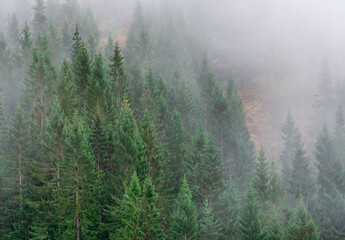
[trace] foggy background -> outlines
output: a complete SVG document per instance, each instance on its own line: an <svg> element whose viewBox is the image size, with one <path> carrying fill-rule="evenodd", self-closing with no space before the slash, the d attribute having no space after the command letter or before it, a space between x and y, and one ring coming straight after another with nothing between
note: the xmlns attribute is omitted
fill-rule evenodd
<svg viewBox="0 0 345 240"><path fill-rule="evenodd" d="M345 2L340 0L327 1L323 0L297 0L287 1L267 0L257 1L241 0L141 0L148 20L154 23L161 14L166 14L165 8L173 9L180 17L192 36L200 41L200 53L206 53L212 58L219 77L222 83L226 80L230 71L234 74L244 99L249 127L257 144L271 150L268 154L272 158L276 158L281 149L280 142L280 128L289 109L292 113L301 132L309 152L313 150L311 136L307 133L311 120L313 95L316 91L320 64L325 58L328 62L332 75L333 86L338 86L344 80L345 40ZM136 0L84 0L79 2L83 8L90 8L96 20L100 25L101 41L106 39L110 32L124 46L127 32L133 15ZM30 18L31 4L29 0L0 0L0 28L5 33L7 29L7 21L11 12L16 11L18 4L28 5L28 11L19 15L21 26L26 18Z"/></svg>

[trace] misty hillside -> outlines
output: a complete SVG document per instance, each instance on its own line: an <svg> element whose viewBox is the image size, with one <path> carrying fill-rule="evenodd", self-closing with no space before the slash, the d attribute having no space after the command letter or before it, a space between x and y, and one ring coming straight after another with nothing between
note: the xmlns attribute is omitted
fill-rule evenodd
<svg viewBox="0 0 345 240"><path fill-rule="evenodd" d="M18 0L0 2L0 239L47 240L54 239L177 239L292 240L345 239L345 124L343 107L345 103L343 11L345 4L339 0L327 4L321 0L284 2L269 0L255 2L216 0L212 2L204 0L115 0Z"/></svg>

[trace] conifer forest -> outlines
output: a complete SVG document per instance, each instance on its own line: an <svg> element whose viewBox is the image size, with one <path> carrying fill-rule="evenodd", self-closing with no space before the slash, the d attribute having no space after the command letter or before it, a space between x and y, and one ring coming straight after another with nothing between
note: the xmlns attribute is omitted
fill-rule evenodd
<svg viewBox="0 0 345 240"><path fill-rule="evenodd" d="M0 0L0 239L37 240L253 240L345 240L345 85L344 18L341 11L345 6L340 0L290 1L282 2L270 0L258 1L214 0L112 0Z"/></svg>

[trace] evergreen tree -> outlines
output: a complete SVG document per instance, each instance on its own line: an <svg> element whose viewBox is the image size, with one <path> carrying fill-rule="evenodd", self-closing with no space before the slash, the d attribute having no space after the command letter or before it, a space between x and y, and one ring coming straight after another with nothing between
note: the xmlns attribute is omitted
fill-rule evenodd
<svg viewBox="0 0 345 240"><path fill-rule="evenodd" d="M8 25L9 38L11 45L13 49L13 52L17 54L19 50L19 40L20 34L19 25L19 21L16 14L14 12L10 17Z"/></svg>
<svg viewBox="0 0 345 240"><path fill-rule="evenodd" d="M147 175L149 170L148 161L144 153L144 144L140 135L137 124L134 118L132 110L131 110L127 100L124 100L121 108L120 113L118 124L116 128L116 133L115 158L121 168L125 172L121 173L125 176L132 174L133 170L136 170L140 179L144 180Z"/></svg>
<svg viewBox="0 0 345 240"><path fill-rule="evenodd" d="M150 178L146 178L144 183L143 190L143 217L142 215L143 221L142 228L145 235L145 239L150 240L162 240L166 238L163 227L163 219L160 213L160 209L157 207L158 203L158 197L155 191L155 189Z"/></svg>
<svg viewBox="0 0 345 240"><path fill-rule="evenodd" d="M218 218L219 216L220 224L222 229L221 231L222 235L219 239L235 239L236 232L238 221L240 211L239 206L239 202L235 188L231 182L225 185L223 190L215 204L215 208Z"/></svg>
<svg viewBox="0 0 345 240"><path fill-rule="evenodd" d="M328 124L329 126L331 120L328 116L335 111L333 101L334 101L331 72L327 61L323 60L320 67L319 74L319 78L318 87L317 91L314 96L314 102L313 106L315 112L313 118L313 125L311 130L314 135L319 131L323 124Z"/></svg>
<svg viewBox="0 0 345 240"><path fill-rule="evenodd" d="M246 197L245 200L239 220L238 228L237 231L238 239L245 240L263 240L264 238L260 221L260 210L258 202L256 198L254 189L250 186L247 191Z"/></svg>
<svg viewBox="0 0 345 240"><path fill-rule="evenodd" d="M244 191L248 182L249 182L253 175L255 156L254 144L252 140L248 129L246 125L246 121L243 108L243 103L238 91L234 89L229 100L230 129L229 140L228 138L229 154L228 161L225 163L228 167L229 176L233 179L235 185L240 191Z"/></svg>
<svg viewBox="0 0 345 240"><path fill-rule="evenodd" d="M38 36L38 34L42 31L43 31L47 24L46 8L44 0L35 0L35 3L32 8L33 10L33 18L32 23L35 35Z"/></svg>
<svg viewBox="0 0 345 240"><path fill-rule="evenodd" d="M320 227L321 238L326 240L335 239L343 239L345 235L344 220L345 222L345 202L342 195L338 192L331 195L322 193L319 195L318 203L320 203L316 209L316 219Z"/></svg>
<svg viewBox="0 0 345 240"><path fill-rule="evenodd" d="M168 181L169 189L170 187L172 195L177 195L179 187L182 183L181 181L183 178L184 174L190 175L191 163L189 157L188 139L184 128L181 122L181 116L176 110L169 114L169 121L168 125L169 127L166 132L166 154L167 158L164 170L165 177Z"/></svg>
<svg viewBox="0 0 345 240"><path fill-rule="evenodd" d="M145 239L145 234L141 226L141 210L143 206L142 197L142 191L140 185L139 179L134 170L132 176L131 181L129 185L125 187L125 192L123 198L120 203L119 208L119 213L118 213L120 221L120 225L111 239L122 239L124 240L131 239L135 240L140 239Z"/></svg>
<svg viewBox="0 0 345 240"><path fill-rule="evenodd" d="M109 61L109 58L110 60L114 51L114 41L111 34L109 34L107 41L107 45L105 47L104 52L107 60L108 59Z"/></svg>
<svg viewBox="0 0 345 240"><path fill-rule="evenodd" d="M284 142L284 148L280 155L280 159L282 166L282 186L285 191L289 188L289 182L291 178L292 172L292 163L295 156L297 150L302 148L301 138L300 134L298 130L295 126L295 123L290 112L288 112L285 123L284 124L281 129L282 131L282 138Z"/></svg>
<svg viewBox="0 0 345 240"><path fill-rule="evenodd" d="M91 63L88 51L85 44L82 39L79 33L78 26L75 30L73 37L72 56L72 69L74 76L74 80L76 84L77 89L77 93L80 99L80 106L85 107L86 103L86 95L87 87L89 80L91 72Z"/></svg>
<svg viewBox="0 0 345 240"><path fill-rule="evenodd" d="M7 176L4 180L5 184L4 192L5 202L1 203L1 207L6 211L2 218L3 226L7 228L4 234L5 235L4 239L27 239L28 233L28 219L26 218L25 211L26 205L25 200L27 192L26 189L28 182L28 169L30 152L27 143L29 141L28 122L24 112L22 108L18 105L15 116L12 122L9 130L8 143L8 147L5 154L7 159L6 164L6 168Z"/></svg>
<svg viewBox="0 0 345 240"><path fill-rule="evenodd" d="M31 37L31 33L28 25L26 21L22 30L21 35L19 39L19 41L21 48L21 53L24 59L24 66L26 62L28 62L31 55L32 45L33 45L33 41Z"/></svg>
<svg viewBox="0 0 345 240"><path fill-rule="evenodd" d="M195 198L196 202L199 206L203 204L205 197L209 200L211 206L217 198L219 193L219 189L222 189L223 185L222 178L223 180L223 167L220 154L218 150L215 145L210 138L204 131L203 127L200 124L197 130L196 135L193 140L192 148L193 152L193 162L194 170L192 167L192 174L193 184L192 189L196 188L194 192L196 197Z"/></svg>
<svg viewBox="0 0 345 240"><path fill-rule="evenodd" d="M254 179L253 186L253 187L257 194L257 198L262 205L265 205L267 201L269 198L269 186L270 182L269 169L266 158L264 150L261 148L258 154L258 161L256 165L256 175Z"/></svg>
<svg viewBox="0 0 345 240"><path fill-rule="evenodd" d="M275 207L277 207L279 204L283 196L283 194L281 180L277 172L274 162L271 163L269 174L269 179L270 179L268 187L268 197L271 203Z"/></svg>
<svg viewBox="0 0 345 240"><path fill-rule="evenodd" d="M281 216L280 216L279 212L275 211L268 216L270 217L267 231L266 240L279 240L283 239L283 232L284 234L283 228L284 228Z"/></svg>
<svg viewBox="0 0 345 240"><path fill-rule="evenodd" d="M57 76L56 71L53 65L51 57L47 47L47 41L43 37L41 45L38 49L37 46L33 51L32 59L27 72L27 77L25 81L26 88L24 93L25 107L29 113L36 128L40 131L44 131L44 123L45 119L49 106L51 95L53 91L52 85L56 80Z"/></svg>
<svg viewBox="0 0 345 240"><path fill-rule="evenodd" d="M196 207L194 202L192 196L186 177L184 177L183 183L176 202L176 208L172 216L172 221L170 227L170 233L171 239L197 239L197 233L198 229L197 222L197 216Z"/></svg>
<svg viewBox="0 0 345 240"><path fill-rule="evenodd" d="M293 218L289 221L287 225L284 239L289 240L317 240L319 239L319 235L318 230L312 217L307 211L303 203L303 201L301 201L299 205L295 211Z"/></svg>
<svg viewBox="0 0 345 240"><path fill-rule="evenodd" d="M217 219L215 218L212 207L209 204L209 202L206 198L202 209L201 210L199 224L198 239L203 240L215 240L220 238L221 234L221 228Z"/></svg>
<svg viewBox="0 0 345 240"><path fill-rule="evenodd" d="M57 239L70 239L74 238L78 240L83 239L92 239L96 237L99 224L97 194L95 186L97 179L96 167L92 152L91 146L89 142L89 130L79 115L75 114L72 118L70 126L68 126L67 132L69 133L66 139L67 143L63 148L64 154L64 159L61 168L61 186L57 189L55 200L59 210L58 214L60 221L58 222L60 231Z"/></svg>
<svg viewBox="0 0 345 240"><path fill-rule="evenodd" d="M318 136L316 144L316 148L315 157L317 162L318 174L318 182L320 187L320 191L324 193L330 193L336 190L342 191L344 186L343 179L343 173L342 168L340 164L337 160L335 155L334 146L330 135L326 126L323 127L322 133Z"/></svg>
<svg viewBox="0 0 345 240"><path fill-rule="evenodd" d="M73 115L77 106L76 91L75 86L73 80L73 74L71 69L69 65L66 60L64 60L61 66L59 80L57 83L57 95L59 100L60 106L65 116L70 117Z"/></svg>
<svg viewBox="0 0 345 240"><path fill-rule="evenodd" d="M338 161L344 168L345 164L345 127L344 112L342 106L339 106L337 112L336 111L335 126L334 136L333 138L335 154L336 161Z"/></svg>
<svg viewBox="0 0 345 240"><path fill-rule="evenodd" d="M111 63L110 64L109 72L111 85L113 89L115 96L115 106L119 106L121 102L125 99L128 94L128 86L127 77L125 73L123 61L123 58L120 51L118 42L115 42L115 47L113 51L113 54L110 59Z"/></svg>
<svg viewBox="0 0 345 240"><path fill-rule="evenodd" d="M148 111L145 110L141 128L141 134L145 147L146 153L146 157L149 163L149 173L155 186L157 186L161 183L162 179L162 172L164 163L163 158L163 152L159 144L154 124L151 119Z"/></svg>
<svg viewBox="0 0 345 240"><path fill-rule="evenodd" d="M70 57L70 50L72 47L73 42L72 37L71 29L68 21L65 19L63 23L61 28L62 42L62 47L64 51L65 57L68 58Z"/></svg>
<svg viewBox="0 0 345 240"><path fill-rule="evenodd" d="M108 86L107 82L105 78L105 70L104 70L102 57L99 53L95 58L92 66L90 78L86 87L87 107L88 111L92 114L96 114L104 118L109 114L108 102L110 97L108 93Z"/></svg>
<svg viewBox="0 0 345 240"><path fill-rule="evenodd" d="M300 199L305 201L308 206L309 200L314 190L314 186L307 158L306 159L305 154L302 149L300 149L296 151L295 157L293 161L292 167L292 176L290 180L290 186L289 191L296 199Z"/></svg>

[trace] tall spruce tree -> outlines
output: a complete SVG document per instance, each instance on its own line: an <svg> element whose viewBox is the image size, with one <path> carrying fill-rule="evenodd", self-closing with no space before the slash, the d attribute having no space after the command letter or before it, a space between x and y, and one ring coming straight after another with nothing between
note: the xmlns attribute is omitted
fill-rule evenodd
<svg viewBox="0 0 345 240"><path fill-rule="evenodd" d="M300 149L296 151L295 157L293 161L292 168L292 176L290 180L290 184L289 191L296 199L304 200L308 207L309 200L314 190L314 185L308 161L302 149Z"/></svg>
<svg viewBox="0 0 345 240"><path fill-rule="evenodd" d="M315 157L317 162L318 174L318 182L320 187L320 191L324 193L331 193L336 190L343 191L344 183L343 176L343 172L341 164L337 161L336 157L333 143L329 132L326 125L325 125L321 133L317 138L316 147Z"/></svg>
<svg viewBox="0 0 345 240"><path fill-rule="evenodd" d="M211 206L213 205L217 198L219 194L219 189L223 189L223 167L221 157L219 151L216 146L210 138L205 132L201 124L197 130L196 135L193 140L192 149L193 164L192 173L192 189L194 190L195 198L197 205L201 207L206 197L208 199Z"/></svg>
<svg viewBox="0 0 345 240"><path fill-rule="evenodd" d="M262 206L264 206L269 198L269 185L270 181L269 170L269 166L268 166L264 150L263 151L262 147L258 153L258 161L256 165L256 175L254 179L253 186L253 187L257 194L257 197Z"/></svg>
<svg viewBox="0 0 345 240"><path fill-rule="evenodd" d="M77 89L77 93L80 99L80 106L86 107L86 97L87 85L88 85L91 73L91 62L89 54L85 44L80 36L78 27L76 27L73 37L72 54L72 69L74 76L74 80L76 84Z"/></svg>
<svg viewBox="0 0 345 240"><path fill-rule="evenodd" d="M24 65L28 62L31 55L31 53L33 42L31 35L30 29L26 21L25 23L21 33L21 37L20 35L19 40L21 50L21 54L23 58L24 64Z"/></svg>
<svg viewBox="0 0 345 240"><path fill-rule="evenodd" d="M281 129L282 133L282 138L284 142L284 148L282 152L280 154L280 159L282 166L282 186L284 191L286 191L289 187L289 182L291 178L292 172L292 166L293 160L298 149L302 148L301 137L299 132L296 126L292 116L290 112L288 112L285 122L282 127Z"/></svg>
<svg viewBox="0 0 345 240"><path fill-rule="evenodd" d="M123 60L123 57L120 50L118 42L115 42L115 47L113 51L113 55L111 55L110 60L111 62L109 67L110 83L112 88L115 95L115 106L119 106L123 100L127 97L129 84L125 72Z"/></svg>
<svg viewBox="0 0 345 240"><path fill-rule="evenodd" d="M338 161L342 166L344 169L345 163L345 128L344 111L342 106L339 106L335 117L335 128L333 140L336 161Z"/></svg>
<svg viewBox="0 0 345 240"><path fill-rule="evenodd" d="M247 184L253 176L253 172L255 165L255 153L254 144L251 138L250 133L246 125L246 121L244 112L243 107L243 103L241 98L236 88L235 87L232 91L229 101L230 128L230 132L228 141L229 151L228 161L225 162L228 168L228 174L233 180L237 189L243 192L246 188Z"/></svg>

